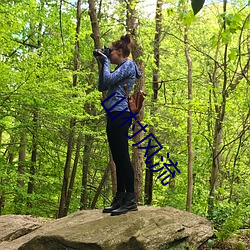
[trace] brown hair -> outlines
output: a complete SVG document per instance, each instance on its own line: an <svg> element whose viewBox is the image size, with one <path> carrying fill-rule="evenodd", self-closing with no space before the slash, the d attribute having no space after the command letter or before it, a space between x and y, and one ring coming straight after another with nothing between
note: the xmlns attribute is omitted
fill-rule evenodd
<svg viewBox="0 0 250 250"><path fill-rule="evenodd" d="M123 53L124 58L125 57L128 57L130 53L130 48L131 40L130 35L126 34L125 36L121 36L120 39L121 40L118 40L112 43L112 46L117 49L122 49Z"/></svg>

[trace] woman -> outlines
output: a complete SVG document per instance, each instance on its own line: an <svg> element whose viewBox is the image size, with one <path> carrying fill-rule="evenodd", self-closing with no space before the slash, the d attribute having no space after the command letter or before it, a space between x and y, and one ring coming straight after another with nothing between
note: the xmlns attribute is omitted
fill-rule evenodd
<svg viewBox="0 0 250 250"><path fill-rule="evenodd" d="M113 108L109 111L110 115L106 112L107 118L107 123L106 130L109 144L114 162L116 166L117 188L116 194L110 206L103 209L103 213L111 213L112 216L126 213L130 211L138 211L134 189L134 171L130 160L128 146L128 138L126 135L131 124L127 122L119 128L119 125L125 122L124 118L131 116L129 111L126 96L124 85L125 81L130 92L134 84L135 78L141 77L141 74L135 62L129 59L128 57L130 53L130 35L125 35L120 38L120 40L113 42L110 48L110 59L102 53L96 58L101 62L102 66L99 77L98 90L101 91L107 91L107 98L113 94L115 94L103 104L108 109ZM110 70L110 63L117 65L115 71L111 73ZM112 120L112 117L118 116L118 117ZM128 111L124 111L125 108ZM121 102L118 103L119 99Z"/></svg>

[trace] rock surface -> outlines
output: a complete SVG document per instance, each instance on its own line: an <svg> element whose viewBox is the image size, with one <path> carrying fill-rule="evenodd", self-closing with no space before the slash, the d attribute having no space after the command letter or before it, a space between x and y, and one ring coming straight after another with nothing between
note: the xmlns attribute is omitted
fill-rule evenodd
<svg viewBox="0 0 250 250"><path fill-rule="evenodd" d="M17 217L10 215L0 216L0 250L100 250L142 250L187 249L191 246L196 249L214 234L210 224L206 219L196 215L170 207L165 207L139 206L137 211L117 216L112 216L102 213L102 209L86 210L76 212L66 217L58 219L43 225L41 220L25 222L26 217L23 215L23 227L21 224L22 217L18 217L20 222L16 228L13 225L12 219ZM23 228L27 228L19 235L12 237L12 232L17 232ZM9 221L10 225L7 231L5 228Z"/></svg>
<svg viewBox="0 0 250 250"><path fill-rule="evenodd" d="M29 233L37 229L43 225L48 219L41 218L35 217L28 215L4 215L0 216L0 243L4 241L11 241Z"/></svg>

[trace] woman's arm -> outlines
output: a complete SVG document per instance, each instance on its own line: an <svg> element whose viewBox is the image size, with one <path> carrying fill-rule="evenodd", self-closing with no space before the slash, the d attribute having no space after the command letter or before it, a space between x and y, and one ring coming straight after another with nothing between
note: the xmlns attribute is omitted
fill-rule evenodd
<svg viewBox="0 0 250 250"><path fill-rule="evenodd" d="M123 80L131 76L133 76L133 72L134 66L129 60L125 62L117 69L113 72L111 74L110 69L110 61L107 59L105 59L103 66L103 73L102 78L103 82L103 86L107 87L110 85L114 85Z"/></svg>
<svg viewBox="0 0 250 250"><path fill-rule="evenodd" d="M102 66L99 74L98 89L100 92L108 90L108 86L106 85L105 87L103 80L103 64Z"/></svg>

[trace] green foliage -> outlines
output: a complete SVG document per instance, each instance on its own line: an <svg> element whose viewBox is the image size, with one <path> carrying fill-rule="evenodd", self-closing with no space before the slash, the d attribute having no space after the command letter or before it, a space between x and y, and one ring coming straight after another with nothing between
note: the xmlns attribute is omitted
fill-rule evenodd
<svg viewBox="0 0 250 250"><path fill-rule="evenodd" d="M213 210L212 218L211 218L215 224L215 225L219 226L223 224L227 219L228 217L232 215L235 209L235 205L232 203L228 203L228 201L219 201L215 203L215 206Z"/></svg>
<svg viewBox="0 0 250 250"><path fill-rule="evenodd" d="M214 234L216 235L218 239L223 240L230 238L236 234L239 229L244 228L245 225L246 227L246 222L250 215L250 210L249 206L246 206L246 207L239 204L234 210L225 220L221 225L220 230L219 230Z"/></svg>
<svg viewBox="0 0 250 250"><path fill-rule="evenodd" d="M215 243L214 240L209 239L208 242L208 249L211 250L212 250Z"/></svg>
<svg viewBox="0 0 250 250"><path fill-rule="evenodd" d="M243 242L239 242L238 245L239 250L245 250L245 243Z"/></svg>
<svg viewBox="0 0 250 250"><path fill-rule="evenodd" d="M68 138L71 131L69 123L71 118L76 118L72 164L75 154L77 136L82 135L80 155L69 211L73 212L80 208L82 191L82 168L88 163L87 207L89 208L102 178L108 162L108 145L105 130L106 118L101 104L101 94L97 89L98 72L96 63L92 56L93 44L90 20L84 4L81 19L79 70L73 71L76 16L76 7L63 1L62 18L62 27L60 27L59 6L53 1L24 1L3 1L0 6L0 139L0 200L4 198L3 214L14 213L30 214L47 217L55 217L57 212L67 151ZM166 186L162 186L155 173L153 179L153 205L162 206L171 206L185 210L187 186L187 105L192 104L192 135L194 159L193 169L194 179L194 187L192 211L201 216L207 216L211 167L213 162L214 126L217 121L219 106L223 100L221 95L224 78L223 64L225 47L227 43L227 86L228 96L226 100L225 118L223 122L221 168L218 177L218 186L214 196L214 208L210 219L214 222L218 237L222 239L229 237L241 227L248 213L245 208L250 202L250 164L248 120L247 116L250 104L249 82L243 77L237 86L233 87L249 57L247 38L249 34L249 9L238 2L228 3L228 11L224 14L221 3L213 3L203 7L204 1L192 1L193 12L187 1L169 1L163 8L163 25L160 52L160 65L158 71L160 80L157 103L153 103L151 99L152 93L153 69L156 69L153 52L154 48L155 24L154 16L145 9L134 6L140 13L136 26L138 34L137 39L144 53L141 58L145 65L145 86L147 94L143 124L148 124L155 127L155 135L164 148L155 158L155 162L160 162L160 156L166 156L169 151L172 160L177 161L181 172ZM101 42L107 46L126 32L126 1L104 1L100 13ZM190 53L193 65L193 100L189 104L187 100L187 67L183 39L185 26L189 26L189 37ZM106 198L111 195L111 182L109 178L104 185L96 205L100 209L110 201ZM26 158L23 162L19 160L20 146L20 137L26 135ZM35 140L37 147L37 159L35 163L30 160ZM31 176L34 180L34 189L32 194L26 193ZM72 78L75 73L78 77L77 87L72 87ZM20 174L17 169L22 163L24 167L24 173ZM24 187L17 184L19 179L24 180ZM30 169L34 165L36 174L32 175ZM37 122L33 119L36 112L38 116ZM150 112L152 108L156 109L155 115ZM202 9L203 14L194 16ZM241 151L237 157L238 144ZM226 30L222 29L225 20ZM85 151L89 145L90 152ZM145 177L145 166L142 173ZM241 134L242 142L238 141ZM236 209L237 204L243 204Z"/></svg>

